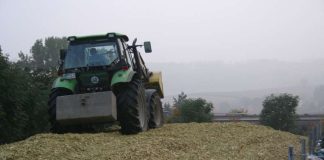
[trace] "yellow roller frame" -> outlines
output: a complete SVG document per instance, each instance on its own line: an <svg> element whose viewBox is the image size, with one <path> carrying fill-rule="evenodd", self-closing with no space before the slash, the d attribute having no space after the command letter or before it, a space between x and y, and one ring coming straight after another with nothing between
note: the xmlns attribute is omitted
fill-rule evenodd
<svg viewBox="0 0 324 160"><path fill-rule="evenodd" d="M160 72L152 72L151 77L150 75L149 81L147 85L147 88L150 89L156 89L158 92L161 98L164 98L163 86L162 77L162 73Z"/></svg>

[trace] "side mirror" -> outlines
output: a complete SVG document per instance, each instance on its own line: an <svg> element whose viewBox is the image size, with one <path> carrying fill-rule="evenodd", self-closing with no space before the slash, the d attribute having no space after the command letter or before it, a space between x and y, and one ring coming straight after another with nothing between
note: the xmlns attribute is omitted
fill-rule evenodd
<svg viewBox="0 0 324 160"><path fill-rule="evenodd" d="M149 41L145 41L147 42L144 42L144 47L145 53L151 53L152 52L151 43Z"/></svg>
<svg viewBox="0 0 324 160"><path fill-rule="evenodd" d="M62 62L65 58L67 50L65 49L61 49L60 52L60 60L62 60Z"/></svg>

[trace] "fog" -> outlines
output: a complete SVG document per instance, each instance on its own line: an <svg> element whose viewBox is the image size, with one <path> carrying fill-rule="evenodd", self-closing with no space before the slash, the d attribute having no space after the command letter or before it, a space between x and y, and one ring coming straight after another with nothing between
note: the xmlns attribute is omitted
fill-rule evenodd
<svg viewBox="0 0 324 160"><path fill-rule="evenodd" d="M53 36L85 35L103 33L114 31L127 34L131 39L138 37L139 41L151 40L153 44L154 55L146 56L149 62L194 62L217 61L234 62L255 59L271 59L291 61L301 61L307 59L323 58L324 46L324 0L235 0L230 1L222 0L203 0L199 1L191 0L182 0L174 1L170 0L156 1L144 0L126 1L113 0L109 1L99 0L88 1L70 0L59 0L55 1L45 0L24 1L20 0L0 0L0 18L1 22L0 37L0 43L5 52L9 54L12 59L17 59L17 53L21 50L27 54L36 39Z"/></svg>
<svg viewBox="0 0 324 160"><path fill-rule="evenodd" d="M289 62L270 60L254 60L243 62L239 62L234 64L218 63L156 63L148 64L149 68L153 70L162 70L165 87L169 94L176 94L182 91L189 93L210 92L226 92L247 91L264 89L279 88L302 86L314 86L324 84L324 59L315 61L299 62Z"/></svg>
<svg viewBox="0 0 324 160"><path fill-rule="evenodd" d="M298 113L324 113L324 103L323 99L324 95L324 59L300 62L291 62L272 60L254 60L239 62L233 64L217 62L209 63L151 63L147 65L153 70L162 70L163 74L164 86L166 97L164 101L172 104L173 98L182 91L194 98L202 97L213 103L215 108L213 112L222 113L226 113L233 109L242 108L247 109L249 113L258 114L262 108L262 102L267 95L274 94L287 93L300 96L300 105L297 109Z"/></svg>
<svg viewBox="0 0 324 160"><path fill-rule="evenodd" d="M100 0L85 1L75 0L35 0L31 1L15 0L0 0L0 44L4 52L14 61L18 59L17 53L21 51L28 54L31 47L36 39L44 38L50 36L58 36L85 35L112 32L118 32L128 34L131 40L137 37L139 42L151 40L154 53L142 55L152 70L162 70L166 96L171 97L183 91L189 94L208 97L208 93L222 94L260 90L269 90L253 97L259 98L271 92L280 91L286 91L311 96L314 88L324 84L324 44L324 0L202 0L198 1L192 0L165 0L161 1L139 0L135 1L127 0L112 0L108 1ZM234 107L241 107L241 104ZM305 88L300 91L300 87ZM297 92L294 88L299 88Z"/></svg>

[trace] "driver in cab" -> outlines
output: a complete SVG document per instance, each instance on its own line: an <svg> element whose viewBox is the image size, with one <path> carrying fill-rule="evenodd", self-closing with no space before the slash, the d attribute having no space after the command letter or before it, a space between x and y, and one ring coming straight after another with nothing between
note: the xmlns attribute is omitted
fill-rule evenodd
<svg viewBox="0 0 324 160"><path fill-rule="evenodd" d="M106 60L104 56L98 53L96 48L91 48L90 51L90 55L88 61L89 59L89 64L92 65L104 65L108 62L105 62Z"/></svg>

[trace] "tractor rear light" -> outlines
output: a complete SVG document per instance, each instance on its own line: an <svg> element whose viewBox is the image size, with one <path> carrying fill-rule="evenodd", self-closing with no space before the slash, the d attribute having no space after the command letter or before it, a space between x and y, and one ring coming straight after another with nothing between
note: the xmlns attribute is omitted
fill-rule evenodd
<svg viewBox="0 0 324 160"><path fill-rule="evenodd" d="M128 70L129 67L127 66L122 66L121 69L125 71Z"/></svg>

